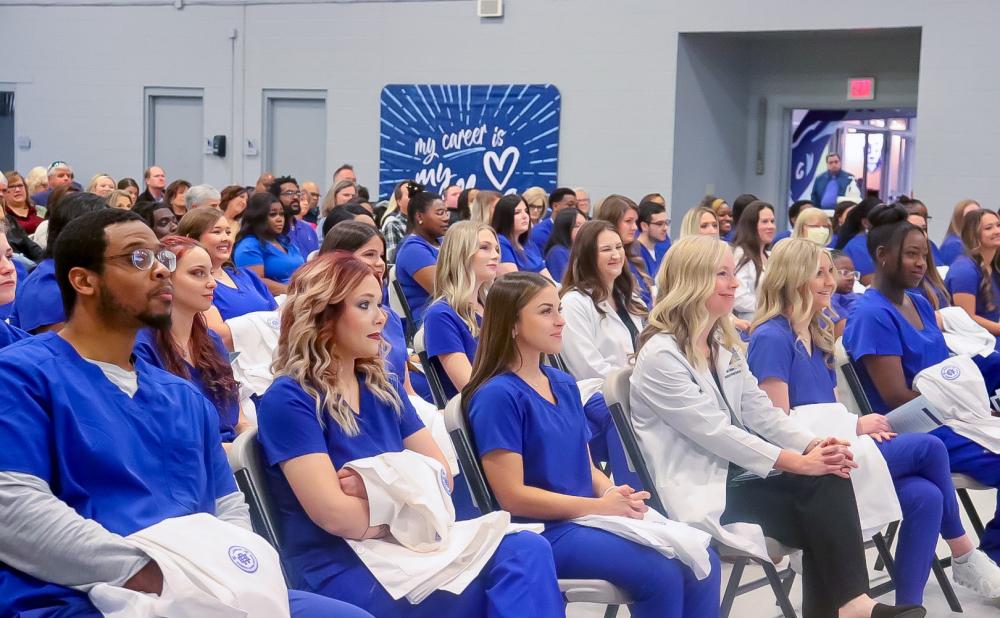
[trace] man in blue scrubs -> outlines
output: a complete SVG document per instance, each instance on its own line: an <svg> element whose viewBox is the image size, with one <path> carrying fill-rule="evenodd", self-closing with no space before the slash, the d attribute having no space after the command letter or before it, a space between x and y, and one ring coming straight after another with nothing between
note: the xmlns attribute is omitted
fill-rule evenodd
<svg viewBox="0 0 1000 618"><path fill-rule="evenodd" d="M248 510L229 469L218 437L218 413L191 384L132 357L133 340L139 328L169 324L172 299L170 273L176 266L176 257L160 248L155 236L138 215L125 210L105 209L82 216L66 226L55 247L55 271L68 321L62 330L23 340L0 352L0 439L0 615L27 618L99 618L100 614L90 603L85 592L101 581L141 592L161 594L164 580L158 564L122 538L171 517L204 512L249 529ZM329 599L293 592L289 596L293 616L368 616L364 612Z"/></svg>

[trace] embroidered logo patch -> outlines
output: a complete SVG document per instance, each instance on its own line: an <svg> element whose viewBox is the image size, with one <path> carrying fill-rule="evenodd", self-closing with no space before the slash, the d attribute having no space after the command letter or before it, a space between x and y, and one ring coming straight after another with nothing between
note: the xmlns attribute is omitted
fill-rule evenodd
<svg viewBox="0 0 1000 618"><path fill-rule="evenodd" d="M253 573L257 571L259 565L257 560L253 553L248 549L240 546L231 546L228 551L231 560L238 568L247 573Z"/></svg>
<svg viewBox="0 0 1000 618"><path fill-rule="evenodd" d="M449 487L447 476L446 472L442 468L439 474L442 487L450 496L452 492Z"/></svg>
<svg viewBox="0 0 1000 618"><path fill-rule="evenodd" d="M959 378L961 375L961 370L956 366L946 365L941 368L941 376L946 380L952 381Z"/></svg>

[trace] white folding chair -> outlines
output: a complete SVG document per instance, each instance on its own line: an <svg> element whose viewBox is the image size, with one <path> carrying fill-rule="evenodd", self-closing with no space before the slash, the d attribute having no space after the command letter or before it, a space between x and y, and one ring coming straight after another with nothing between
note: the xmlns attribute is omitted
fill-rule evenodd
<svg viewBox="0 0 1000 618"><path fill-rule="evenodd" d="M474 448L461 406L461 393L450 400L444 410L446 428L455 446L463 476L468 484L473 501L483 514L497 510L499 506L488 485ZM617 615L619 607L630 602L624 592L605 580L575 579L561 579L557 582L566 603L590 603L606 605L605 618L612 618Z"/></svg>

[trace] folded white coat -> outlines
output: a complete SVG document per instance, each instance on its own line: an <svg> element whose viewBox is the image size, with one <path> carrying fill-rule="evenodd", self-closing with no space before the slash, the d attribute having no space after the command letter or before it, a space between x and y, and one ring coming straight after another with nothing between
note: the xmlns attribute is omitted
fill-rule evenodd
<svg viewBox="0 0 1000 618"><path fill-rule="evenodd" d="M978 367L969 356L957 355L921 371L913 378L913 388L922 394L934 407L943 422L957 433L973 441L994 453L1000 453L1000 419L992 416L984 379Z"/></svg>
<svg viewBox="0 0 1000 618"><path fill-rule="evenodd" d="M277 348L280 323L280 310L253 312L227 320L233 343L233 351L238 354L232 364L235 379L243 385L241 389L257 395L263 395L272 382L274 377L271 368L274 352Z"/></svg>
<svg viewBox="0 0 1000 618"><path fill-rule="evenodd" d="M984 356L994 351L997 339L985 329L974 321L965 310L959 307L944 307L937 312L941 319L943 335L948 349L955 354L963 354L971 356L978 355Z"/></svg>
<svg viewBox="0 0 1000 618"><path fill-rule="evenodd" d="M460 471L457 455L454 445L448 433L444 418L444 414L433 405L417 395L409 395L409 399L420 419L430 432L436 443L444 455L453 476L459 475Z"/></svg>
<svg viewBox="0 0 1000 618"><path fill-rule="evenodd" d="M858 417L850 412L840 402L799 406L791 410L791 415L816 435L824 437L832 436L848 441L858 467L851 472L851 479L858 508L861 526L867 538L891 523L902 519L901 508L894 489L893 481L884 457L871 436L856 436Z"/></svg>
<svg viewBox="0 0 1000 618"><path fill-rule="evenodd" d="M249 531L206 514L199 514L167 519L129 536L125 539L155 560L164 575L164 587L161 595L145 594L107 584L99 584L90 590L89 599L105 618L175 618L179 616L195 616L202 618L289 618L288 594L277 553L263 538Z"/></svg>
<svg viewBox="0 0 1000 618"><path fill-rule="evenodd" d="M508 513L500 510L470 521L455 522L454 510L447 488L447 478L440 462L409 450L352 461L345 466L358 472L364 481L369 503L371 525L388 524L393 537L361 541L347 540L349 545L379 582L394 599L405 597L412 603L418 604L437 589L459 594L477 577L499 545L511 520Z"/></svg>
<svg viewBox="0 0 1000 618"><path fill-rule="evenodd" d="M690 568L699 580L704 579L711 571L711 563L707 549L712 539L711 535L680 522L668 519L656 511L648 510L642 520L619 516L591 515L573 519L573 523L604 530L637 543L654 549L668 558L677 558Z"/></svg>

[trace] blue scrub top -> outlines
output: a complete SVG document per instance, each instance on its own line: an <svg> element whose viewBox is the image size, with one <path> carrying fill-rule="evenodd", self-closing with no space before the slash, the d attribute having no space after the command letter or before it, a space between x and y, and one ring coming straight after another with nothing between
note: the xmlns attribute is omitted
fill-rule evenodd
<svg viewBox="0 0 1000 618"><path fill-rule="evenodd" d="M561 282L565 274L568 265L570 253L570 248L562 245L554 245L547 253L545 257L545 265L549 272L556 281Z"/></svg>
<svg viewBox="0 0 1000 618"><path fill-rule="evenodd" d="M16 342L29 337L30 335L26 332L14 326L8 324L2 320L0 320L0 350Z"/></svg>
<svg viewBox="0 0 1000 618"><path fill-rule="evenodd" d="M386 368L398 377L400 384L404 383L408 353L404 329L401 318L388 304L384 303L381 308L386 312L386 321L383 327L382 336L388 346L385 356Z"/></svg>
<svg viewBox="0 0 1000 618"><path fill-rule="evenodd" d="M17 292L10 323L29 333L41 327L61 323L66 321L61 294L55 275L54 259L45 259L31 272Z"/></svg>
<svg viewBox="0 0 1000 618"><path fill-rule="evenodd" d="M223 319L227 320L253 312L274 310L278 308L276 301L266 285L257 274L246 268L226 268L227 272L237 287L233 288L219 281L214 291L213 304L219 311Z"/></svg>
<svg viewBox="0 0 1000 618"><path fill-rule="evenodd" d="M194 385L217 411L220 418L220 434L221 442L232 442L236 437L235 427L239 420L239 402L235 399L225 405L223 409L219 409L215 403L212 394L199 370L185 361L189 374L188 380ZM155 337L156 331L151 328L145 328L138 331L133 349L133 354L151 365L166 371ZM209 329L208 333L218 353L228 366L228 351L218 334Z"/></svg>
<svg viewBox="0 0 1000 618"><path fill-rule="evenodd" d="M964 254L964 246L959 236L949 233L943 240L939 250L939 255L940 261L936 265L944 265L951 266L955 259Z"/></svg>
<svg viewBox="0 0 1000 618"><path fill-rule="evenodd" d="M279 250L270 243L263 242L252 235L244 238L237 244L233 253L233 261L241 268L263 265L265 277L272 280L283 284L287 284L295 270L304 263L304 258L297 247L285 237L279 237L278 242L284 247L285 251Z"/></svg>
<svg viewBox="0 0 1000 618"><path fill-rule="evenodd" d="M320 244L316 230L307 222L296 219L287 235L291 243L297 247L301 256L306 257L312 252L319 249Z"/></svg>
<svg viewBox="0 0 1000 618"><path fill-rule="evenodd" d="M543 255L554 226L554 221L551 213L532 227L529 233L529 244L534 246L536 253Z"/></svg>
<svg viewBox="0 0 1000 618"><path fill-rule="evenodd" d="M838 320L850 318L857 300L862 296L856 292L840 293L834 292L831 297L831 307L837 315Z"/></svg>
<svg viewBox="0 0 1000 618"><path fill-rule="evenodd" d="M637 241L634 244L637 255L643 259L647 273L655 280L662 260L665 253L651 252L644 246Z"/></svg>
<svg viewBox="0 0 1000 618"><path fill-rule="evenodd" d="M638 267L629 260L628 264L636 283L636 292L640 297L647 308L652 308L653 304L652 292L639 271Z"/></svg>
<svg viewBox="0 0 1000 618"><path fill-rule="evenodd" d="M672 242L669 236L662 241L656 244L655 248L655 252L658 260L662 262L663 259L666 253L672 245Z"/></svg>
<svg viewBox="0 0 1000 618"><path fill-rule="evenodd" d="M415 322L415 327L419 328L426 306L430 300L430 293L421 286L415 279L415 274L424 268L431 266L436 266L439 249L422 237L415 234L409 234L400 245L396 254L396 277L399 282Z"/></svg>
<svg viewBox="0 0 1000 618"><path fill-rule="evenodd" d="M772 250L775 245L782 240L789 238L793 232L790 230L784 230L777 233L774 237L771 244Z"/></svg>
<svg viewBox="0 0 1000 618"><path fill-rule="evenodd" d="M458 391L446 374L440 361L439 356L454 353L465 353L471 365L475 357L478 342L466 325L451 306L443 300L438 300L429 306L424 318L424 338L427 354L440 379L446 397L450 399L456 395ZM477 315L477 323L481 323L481 319Z"/></svg>
<svg viewBox="0 0 1000 618"><path fill-rule="evenodd" d="M22 287L25 280L28 276L28 272L24 264L18 260L14 260L14 265L17 277L15 297ZM4 305L0 305L0 322L10 317L13 312L14 305L14 301L12 301Z"/></svg>
<svg viewBox="0 0 1000 618"><path fill-rule="evenodd" d="M950 355L943 336L937 325L933 309L926 299L911 289L906 292L915 306L923 324L923 330L915 329L889 300L876 290L869 288L856 305L853 313L846 326L843 338L844 346L854 365L874 411L882 413L890 410L877 391L861 360L869 355L900 356L907 387L911 386L915 375L926 368L946 360Z"/></svg>
<svg viewBox="0 0 1000 618"><path fill-rule="evenodd" d="M259 438L268 466L267 471L272 498L277 509L283 537L281 550L293 587L317 590L323 588L327 579L345 570L363 564L342 538L329 534L311 521L279 468L280 463L309 454L327 454L338 471L348 462L389 452L398 452L404 449L403 440L424 427L404 392L397 389L403 405L399 414L389 405L378 400L365 385L363 376L359 375L360 395L360 413L355 417L359 427L359 435L350 437L327 415L322 426L316 416L317 401L289 376L279 376L263 396L258 409Z"/></svg>
<svg viewBox="0 0 1000 618"><path fill-rule="evenodd" d="M976 315L995 322L1000 321L1000 273L993 272L991 279L992 308L987 304L987 300L981 292L980 285L983 276L982 269L969 257L965 255L960 255L954 261L949 269L945 279L945 285L950 294L963 293L975 295L975 311Z"/></svg>
<svg viewBox="0 0 1000 618"><path fill-rule="evenodd" d="M516 265L519 271L539 272L545 268L544 261L534 245L530 242L525 245L521 251L517 250L508 238L502 235L498 235L500 247L502 263L512 263Z"/></svg>
<svg viewBox="0 0 1000 618"><path fill-rule="evenodd" d="M136 358L134 364L138 377L138 392L131 398L109 380L98 366L82 358L70 344L53 332L23 340L0 351L0 392L19 394L0 398L0 436L4 436L0 457L0 471L30 474L47 482L55 496L79 514L124 537L168 518L200 513L215 514L215 501L238 490L220 442L217 412L191 384ZM93 610L84 593L41 581L0 564L0 615L9 616L23 610L68 605Z"/></svg>
<svg viewBox="0 0 1000 618"><path fill-rule="evenodd" d="M945 291L934 288L933 290L933 294L937 302L937 307L940 308L951 306L951 299L949 294ZM925 275L925 278L921 285L913 289L913 291L919 294L927 300L933 307L934 303L932 298L928 296L928 292L924 289L923 284L927 282Z"/></svg>
<svg viewBox="0 0 1000 618"><path fill-rule="evenodd" d="M778 315L755 328L751 334L747 360L751 373L761 382L772 377L786 383L788 387L789 403L791 408L803 405L835 402L836 377L832 366L828 366L826 355L819 347L814 345L811 353L807 351L802 342L798 340L786 317Z"/></svg>
<svg viewBox="0 0 1000 618"><path fill-rule="evenodd" d="M480 458L495 450L505 450L522 455L524 480L526 485L565 495L593 497L590 457L587 445L591 437L578 388L573 377L552 367L541 366L548 379L557 404L550 403L514 373L505 373L491 378L476 391L469 402L469 418L475 444Z"/></svg>
<svg viewBox="0 0 1000 618"><path fill-rule="evenodd" d="M941 265L943 262L943 257L939 248L933 241L929 241L930 250L935 266Z"/></svg>
<svg viewBox="0 0 1000 618"><path fill-rule="evenodd" d="M843 252L851 258L857 271L863 276L874 274L875 270L874 264L867 247L867 233L859 233L850 240L844 247Z"/></svg>

